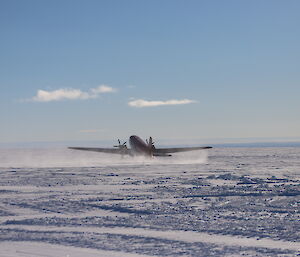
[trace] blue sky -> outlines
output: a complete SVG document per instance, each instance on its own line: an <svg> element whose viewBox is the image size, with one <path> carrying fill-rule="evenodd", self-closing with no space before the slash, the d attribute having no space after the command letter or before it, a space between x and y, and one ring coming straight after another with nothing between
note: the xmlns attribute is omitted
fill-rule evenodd
<svg viewBox="0 0 300 257"><path fill-rule="evenodd" d="M161 139L193 139L206 140L212 138L300 138L300 32L300 1L278 1L274 0L256 1L177 1L173 0L155 1L90 1L32 1L0 0L0 120L0 142L60 141L81 140L100 140L118 138L127 138L132 134Z"/></svg>

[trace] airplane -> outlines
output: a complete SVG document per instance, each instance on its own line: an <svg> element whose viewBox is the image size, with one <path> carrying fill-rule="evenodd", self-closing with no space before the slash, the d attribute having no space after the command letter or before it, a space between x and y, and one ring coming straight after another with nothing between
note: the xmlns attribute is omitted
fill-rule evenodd
<svg viewBox="0 0 300 257"><path fill-rule="evenodd" d="M199 147L192 147L170 148L156 148L151 136L148 140L144 141L139 137L135 135L131 135L129 139L129 143L131 148L127 148L126 144L127 142L122 143L118 138L118 145L115 145L114 148L100 148L78 147L68 147L68 149L99 152L107 153L124 155L135 156L158 157L168 157L172 156L171 153L184 152L198 150L208 149L213 148L209 146Z"/></svg>

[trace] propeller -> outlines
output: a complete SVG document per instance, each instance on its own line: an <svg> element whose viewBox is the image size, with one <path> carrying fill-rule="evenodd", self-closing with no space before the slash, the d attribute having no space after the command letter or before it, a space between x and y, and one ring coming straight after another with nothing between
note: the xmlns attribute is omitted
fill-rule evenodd
<svg viewBox="0 0 300 257"><path fill-rule="evenodd" d="M146 138L146 142L149 147L152 146L150 147L154 149L155 148L154 143L152 140L152 137L149 137L149 142Z"/></svg>
<svg viewBox="0 0 300 257"><path fill-rule="evenodd" d="M114 147L122 149L125 148L127 148L126 143L128 142L125 141L122 145L120 139L118 139L118 145L114 145Z"/></svg>

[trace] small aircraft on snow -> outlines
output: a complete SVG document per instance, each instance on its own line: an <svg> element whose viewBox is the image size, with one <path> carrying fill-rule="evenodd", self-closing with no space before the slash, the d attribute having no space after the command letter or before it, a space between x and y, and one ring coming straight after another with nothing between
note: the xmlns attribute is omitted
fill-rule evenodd
<svg viewBox="0 0 300 257"><path fill-rule="evenodd" d="M128 142L120 143L122 142L118 139L119 144L114 146L114 148L99 148L77 147L68 147L69 149L78 150L91 151L107 153L124 155L135 156L141 156L154 157L152 156L167 157L172 156L171 153L184 152L198 150L208 149L213 148L209 146L199 147L192 147L170 148L156 148L153 141L151 136L145 143L139 136L133 135L129 139L129 143L131 148L127 148L126 143Z"/></svg>

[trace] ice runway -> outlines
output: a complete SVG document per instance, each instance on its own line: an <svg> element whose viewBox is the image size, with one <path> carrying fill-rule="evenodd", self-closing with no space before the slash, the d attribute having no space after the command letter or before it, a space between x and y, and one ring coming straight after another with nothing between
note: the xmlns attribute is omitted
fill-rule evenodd
<svg viewBox="0 0 300 257"><path fill-rule="evenodd" d="M0 150L0 242L1 256L180 256L297 256L300 252L299 198L300 190L300 148L282 148L219 148L204 152L195 152L183 155L179 154L171 158L153 160L110 157L104 154L75 152L64 149L34 149Z"/></svg>

